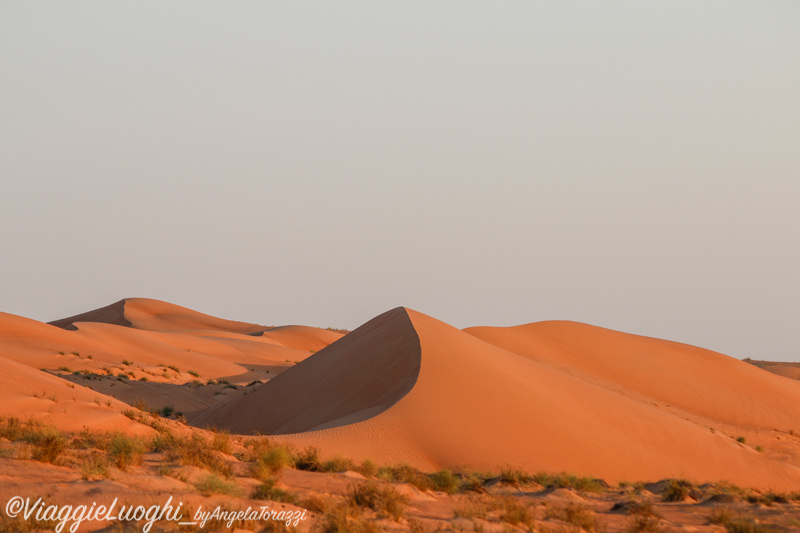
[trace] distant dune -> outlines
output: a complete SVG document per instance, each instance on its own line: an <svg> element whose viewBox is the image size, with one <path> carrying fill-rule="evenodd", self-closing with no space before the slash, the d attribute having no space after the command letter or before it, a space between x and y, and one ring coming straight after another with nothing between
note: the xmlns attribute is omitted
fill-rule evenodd
<svg viewBox="0 0 800 533"><path fill-rule="evenodd" d="M572 471L615 481L686 477L697 480L727 480L754 487L797 488L800 476L800 383L723 355L692 346L613 331L575 322L543 322L507 328L478 327L461 330L405 307L388 311L348 334L304 326L269 327L225 320L156 300L127 299L100 309L48 324L0 313L0 374L0 414L27 413L67 428L79 423L99 427L127 427L136 424L120 414L128 402L183 411L191 424L227 428L236 433L273 435L297 446L318 446L326 455L337 454L384 463L408 463L427 469L462 466L489 470L510 465L533 471Z"/></svg>

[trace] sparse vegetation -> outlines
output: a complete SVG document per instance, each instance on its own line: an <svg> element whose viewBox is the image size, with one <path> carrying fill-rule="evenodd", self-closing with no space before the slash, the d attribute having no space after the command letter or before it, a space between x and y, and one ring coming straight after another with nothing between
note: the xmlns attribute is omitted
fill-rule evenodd
<svg viewBox="0 0 800 533"><path fill-rule="evenodd" d="M555 474L539 473L531 476L531 480L541 485L546 488L570 488L582 492L602 492L607 487L602 481L595 478L579 476L571 473L561 473Z"/></svg>
<svg viewBox="0 0 800 533"><path fill-rule="evenodd" d="M145 450L144 444L140 438L123 433L117 432L112 436L108 451L114 463L120 470L127 471L129 467L140 464Z"/></svg>
<svg viewBox="0 0 800 533"><path fill-rule="evenodd" d="M734 510L728 507L720 507L712 510L709 519L709 523L723 525L729 533L774 533L780 530L775 525L758 521L755 517Z"/></svg>
<svg viewBox="0 0 800 533"><path fill-rule="evenodd" d="M548 507L545 512L545 518L554 518L576 526L588 532L593 532L601 530L596 516L586 505L577 502L573 502L563 506L556 506Z"/></svg>
<svg viewBox="0 0 800 533"><path fill-rule="evenodd" d="M108 464L105 455L96 452L87 455L80 463L80 471L83 480L90 480L108 478L109 474Z"/></svg>
<svg viewBox="0 0 800 533"><path fill-rule="evenodd" d="M505 497L500 500L500 505L501 513L499 519L503 522L516 526L521 524L527 526L528 529L532 531L535 524L535 516L533 511L530 506L522 502L518 499L510 497ZM591 529L586 529L586 531L594 531Z"/></svg>
<svg viewBox="0 0 800 533"><path fill-rule="evenodd" d="M351 486L348 492L348 502L359 507L365 507L374 510L381 516L389 517L397 521L403 516L408 499L391 486L387 485L381 485L373 481L367 481L362 484Z"/></svg>
<svg viewBox="0 0 800 533"><path fill-rule="evenodd" d="M199 373L193 370L189 370L188 373L193 376L193 377L198 378L200 377Z"/></svg>
<svg viewBox="0 0 800 533"><path fill-rule="evenodd" d="M685 479L669 479L662 492L662 497L664 501L675 502L684 501L690 497L697 489L693 483Z"/></svg>
<svg viewBox="0 0 800 533"><path fill-rule="evenodd" d="M259 500L270 500L278 502L297 504L297 496L293 493L276 487L277 479L273 478L262 481L262 483L257 486L251 495L251 498Z"/></svg>
<svg viewBox="0 0 800 533"><path fill-rule="evenodd" d="M740 436L738 437L737 437L736 441L743 444L746 442L746 438L744 436Z"/></svg>
<svg viewBox="0 0 800 533"><path fill-rule="evenodd" d="M209 496L213 494L221 494L236 497L242 496L242 489L235 483L225 481L213 474L208 474L193 484L201 494L205 496Z"/></svg>

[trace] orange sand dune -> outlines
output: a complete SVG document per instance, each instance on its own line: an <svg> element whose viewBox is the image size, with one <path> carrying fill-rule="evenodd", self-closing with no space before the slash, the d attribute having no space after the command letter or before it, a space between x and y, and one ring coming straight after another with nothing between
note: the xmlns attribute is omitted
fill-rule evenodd
<svg viewBox="0 0 800 533"><path fill-rule="evenodd" d="M268 329L264 326L227 320L200 313L184 307L157 300L144 298L127 298L108 306L70 317L50 322L50 324L67 329L74 329L77 322L97 322L118 325L152 331L215 330L246 334L256 333Z"/></svg>
<svg viewBox="0 0 800 533"><path fill-rule="evenodd" d="M82 391L91 396L91 409L110 400L117 414L128 406L111 399L111 395L134 404L141 400L151 407L170 406L190 416L237 394L236 389L222 388L229 382L242 385L268 380L338 338L341 334L318 328L294 326L270 329L270 336L260 336L266 327L220 319L157 300L126 299L106 307L49 324L0 312L0 355L4 374L0 375L0 387L7 380L18 379L5 369L12 361L47 383ZM21 387L29 390L22 403L8 397L0 413L40 417L42 402L31 402L38 388L50 394L50 389L31 385ZM95 416L88 416L85 423L104 426ZM211 380L225 380L217 387L202 387ZM28 383L27 378L13 382L15 392L19 383ZM72 405L66 414L77 412ZM64 403L56 409L63 414Z"/></svg>
<svg viewBox="0 0 800 533"><path fill-rule="evenodd" d="M121 429L135 433L148 433L153 431L135 423L120 413L129 406L110 397L81 386L70 383L58 377L0 356L0 415L34 418L67 431L79 431L85 427L89 427L95 430Z"/></svg>
<svg viewBox="0 0 800 533"><path fill-rule="evenodd" d="M741 361L709 350L669 341L628 334L580 323L561 321L548 321L507 328L484 327L466 328L466 332L494 345L622 394L636 393L646 401L656 401L714 421L732 424L740 427L788 429L800 425L800 388L796 383L780 380Z"/></svg>
<svg viewBox="0 0 800 533"><path fill-rule="evenodd" d="M610 481L678 476L699 479L727 479L747 485L787 488L800 484L800 470L753 449L692 419L695 413L741 423L753 423L773 409L789 408L788 414L773 415L768 421L788 422L800 404L800 387L785 387L785 379L741 368L743 363L691 347L594 328L575 327L586 358L610 359L611 363L569 364L571 354L538 358L515 353L419 313L400 308L380 316L250 394L216 408L202 421L241 432L283 433L316 430L280 437L298 446L316 445L326 452L382 462L410 462L427 469L463 465L475 468L493 468L509 464L532 470L566 470L602 476ZM616 350L632 345L645 352L643 344L658 355L626 362L633 368L615 380L612 372L600 372L620 357ZM715 395L753 386L755 390L726 406ZM495 344L512 343L496 331L492 336ZM525 352L526 343L515 339L512 348ZM635 381L653 375L661 376L642 385ZM656 396L647 396L651 386ZM678 406L665 405L664 398Z"/></svg>

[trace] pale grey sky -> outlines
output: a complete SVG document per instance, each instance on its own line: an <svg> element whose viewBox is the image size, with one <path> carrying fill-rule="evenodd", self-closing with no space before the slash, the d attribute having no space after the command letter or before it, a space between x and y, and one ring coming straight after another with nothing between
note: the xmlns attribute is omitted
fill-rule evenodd
<svg viewBox="0 0 800 533"><path fill-rule="evenodd" d="M246 2L1 2L0 11L0 310L46 321L92 309L132 295L157 298L228 318L271 324L295 323L351 328L392 307L405 305L460 327L567 319L699 345L738 357L800 361L800 3L794 2Z"/></svg>

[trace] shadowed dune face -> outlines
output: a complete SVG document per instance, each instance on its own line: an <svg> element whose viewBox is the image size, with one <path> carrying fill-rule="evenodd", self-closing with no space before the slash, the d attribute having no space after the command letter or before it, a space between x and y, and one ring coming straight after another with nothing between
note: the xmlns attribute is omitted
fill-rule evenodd
<svg viewBox="0 0 800 533"><path fill-rule="evenodd" d="M419 340L405 310L397 308L375 318L341 339L265 384L249 395L223 405L197 420L198 425L206 424L230 429L234 432L272 434L298 433L351 424L365 420L384 411L396 403L414 387L420 367L420 351Z"/></svg>
<svg viewBox="0 0 800 533"><path fill-rule="evenodd" d="M76 330L75 322L95 322L104 323L128 327L132 327L132 323L125 317L125 306L126 300L121 300L107 306L94 310L69 317L49 322L48 324L61 328L69 330Z"/></svg>

